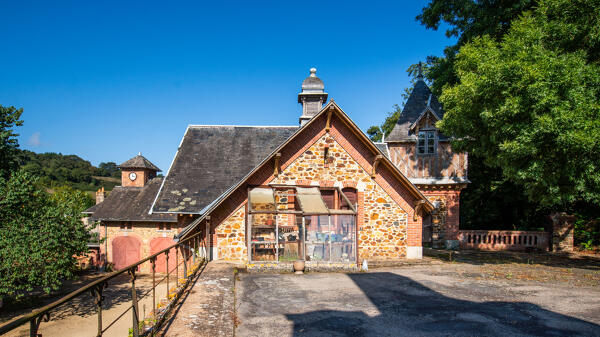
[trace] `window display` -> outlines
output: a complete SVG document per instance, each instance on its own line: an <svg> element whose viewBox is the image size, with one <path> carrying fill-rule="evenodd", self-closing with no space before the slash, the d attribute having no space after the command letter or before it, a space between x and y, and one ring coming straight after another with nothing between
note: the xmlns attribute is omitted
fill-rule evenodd
<svg viewBox="0 0 600 337"><path fill-rule="evenodd" d="M341 262L351 262L356 261L356 194L355 190L327 188L321 190L317 187L289 187L255 188L250 190L249 197L250 213L248 217L250 232L249 248L251 261L284 261L291 262L301 259L308 261Z"/></svg>

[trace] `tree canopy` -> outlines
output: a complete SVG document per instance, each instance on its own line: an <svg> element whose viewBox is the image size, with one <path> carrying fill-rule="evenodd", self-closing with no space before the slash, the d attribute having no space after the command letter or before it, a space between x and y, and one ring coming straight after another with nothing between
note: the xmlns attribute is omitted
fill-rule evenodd
<svg viewBox="0 0 600 337"><path fill-rule="evenodd" d="M600 65L597 60L600 43L600 3L596 1L555 1L540 1L536 9L525 13L511 25L507 33L499 40L489 35L475 38L461 47L454 65L459 83L446 85L440 98L446 110L445 118L438 124L442 131L457 138L453 142L454 149L482 158L487 166L500 168L505 179L523 187L529 199L545 207L563 210L580 201L600 205L600 92Z"/></svg>
<svg viewBox="0 0 600 337"><path fill-rule="evenodd" d="M14 107L5 107L0 104L0 176L5 178L15 169L18 164L16 158L16 154L18 151L18 139L17 141L18 134L14 132L14 127L23 125L23 121L20 119L23 109L17 109Z"/></svg>
<svg viewBox="0 0 600 337"><path fill-rule="evenodd" d="M65 278L71 277L75 268L75 256L86 253L88 240L90 236L89 231L81 221L82 211L93 204L91 197L84 192L75 190L69 187L56 187L51 195L39 182L40 178L22 168L18 170L19 158L18 144L14 128L23 124L20 118L22 109L0 107L0 155L4 159L0 164L0 207L0 299L5 296L19 297L38 287L47 292L57 289Z"/></svg>

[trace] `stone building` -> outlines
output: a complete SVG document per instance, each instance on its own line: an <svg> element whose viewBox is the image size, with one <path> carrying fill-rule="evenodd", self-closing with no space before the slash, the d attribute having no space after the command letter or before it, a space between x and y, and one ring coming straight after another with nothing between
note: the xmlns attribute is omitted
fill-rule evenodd
<svg viewBox="0 0 600 337"><path fill-rule="evenodd" d="M459 202L460 192L469 183L467 175L468 162L467 153L457 153L452 150L449 138L443 134L436 128L435 123L443 118L444 111L436 96L431 91L424 81L420 71L413 89L393 130L382 142L377 144L383 152L387 154L391 160L397 167L437 208L429 215L425 216L423 226L423 240L425 244L431 244L436 247L458 248L459 212L460 207Z"/></svg>
<svg viewBox="0 0 600 337"><path fill-rule="evenodd" d="M356 264L364 261L390 261L422 257L423 222L439 225L438 238L452 239L458 224L458 196L466 181L466 155L452 153L447 138L437 132L433 124L444 112L422 80L418 81L396 128L383 143L373 143L332 99L327 103L328 95L314 68L303 82L297 101L303 106L298 126L189 125L165 178L155 178L157 168L140 155L122 164L122 186L114 189L103 202L88 210L102 225L101 233L107 238L102 249L118 268L195 233L201 233L210 258L241 263L276 263L303 259L309 264Z"/></svg>
<svg viewBox="0 0 600 337"><path fill-rule="evenodd" d="M372 262L422 257L422 219L435 208L426 197L354 123L333 100L328 102L323 83L316 75L316 69L311 69L310 76L304 80L297 101L303 105L299 126L225 126L189 125L151 210L152 214L167 214L193 220L177 235L178 239L200 232L209 246L211 258L246 263L279 262L303 259L310 263L360 263L364 258Z"/></svg>
<svg viewBox="0 0 600 337"><path fill-rule="evenodd" d="M149 214L150 207L163 180L155 175L161 170L140 154L118 166L122 171L121 186L116 186L105 198L104 191L97 191L97 204L83 212L90 214L89 221L95 221L99 224L98 229L101 239L105 239L100 245L100 261L107 261L114 264L115 269L119 269L134 263L142 258L159 251L175 243L172 239L182 227L178 224L176 215L164 214ZM156 271L165 271L165 264L164 257L157 259ZM149 271L150 266L143 265L141 271Z"/></svg>

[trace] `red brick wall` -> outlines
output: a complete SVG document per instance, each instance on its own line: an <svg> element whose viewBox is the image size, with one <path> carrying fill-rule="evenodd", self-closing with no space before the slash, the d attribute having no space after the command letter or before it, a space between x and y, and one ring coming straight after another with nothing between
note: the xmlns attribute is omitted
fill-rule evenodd
<svg viewBox="0 0 600 337"><path fill-rule="evenodd" d="M433 203L436 201L442 201L445 205L446 213L443 220L444 234L444 240L458 240L459 227L460 217L459 219L460 207L460 190L456 189L421 189L422 193L427 197L427 199Z"/></svg>
<svg viewBox="0 0 600 337"><path fill-rule="evenodd" d="M128 187L143 187L148 181L156 176L155 172L148 170L140 169L135 170L122 170L121 186ZM130 181L129 174L133 172L136 173L137 177L134 181Z"/></svg>

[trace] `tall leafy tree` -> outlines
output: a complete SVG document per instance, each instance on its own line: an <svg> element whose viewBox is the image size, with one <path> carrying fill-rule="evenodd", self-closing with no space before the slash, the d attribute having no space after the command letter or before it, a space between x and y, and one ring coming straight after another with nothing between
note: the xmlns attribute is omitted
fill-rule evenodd
<svg viewBox="0 0 600 337"><path fill-rule="evenodd" d="M428 4L416 18L427 28L438 30L443 23L447 29L445 33L447 37L456 37L458 42L445 48L443 57L436 55L427 57L427 63L430 68L425 76L432 81L431 90L439 96L445 84L455 84L459 81L455 68L456 55L461 47L476 38L485 35L497 41L501 39L508 31L513 21L526 11L534 7L538 1L532 0L458 0L454 1L438 0L432 0Z"/></svg>
<svg viewBox="0 0 600 337"><path fill-rule="evenodd" d="M18 109L14 107L5 107L0 104L0 177L7 178L13 170L17 168L18 164L16 155L18 152L18 139L17 141L18 134L14 132L14 127L23 125L23 121L20 119L23 109Z"/></svg>
<svg viewBox="0 0 600 337"><path fill-rule="evenodd" d="M53 195L38 187L35 177L23 171L16 171L7 179L0 179L0 297L7 296L19 297L38 287L47 292L58 289L64 279L72 277L75 266L75 256L86 252L89 232L82 222L80 213L89 202L83 192L64 189Z"/></svg>
<svg viewBox="0 0 600 337"><path fill-rule="evenodd" d="M504 178L524 188L529 199L544 207L561 210L565 210L579 202L600 205L600 68L599 60L600 36L600 2L593 0L542 0L533 11L527 12L512 24L507 33L499 40L489 34L479 37L461 47L454 64L458 82L444 87L441 99L446 110L445 118L439 124L443 132L458 137L453 144L457 150L466 151L483 159L486 166L500 168Z"/></svg>

